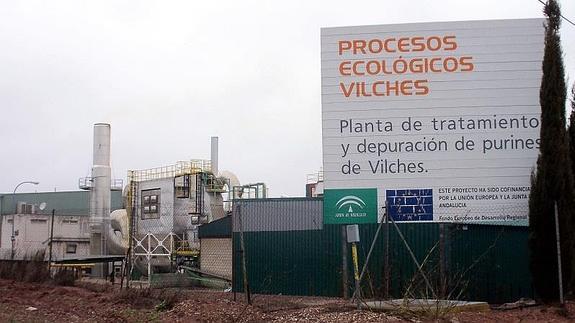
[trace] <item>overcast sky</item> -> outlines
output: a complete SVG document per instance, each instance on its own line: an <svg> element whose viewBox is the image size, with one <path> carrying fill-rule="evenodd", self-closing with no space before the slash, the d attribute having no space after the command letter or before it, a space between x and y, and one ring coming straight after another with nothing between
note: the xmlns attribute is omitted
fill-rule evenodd
<svg viewBox="0 0 575 323"><path fill-rule="evenodd" d="M320 27L443 21L544 17L538 0L424 1L202 1L77 1L20 1L0 0L0 93L1 121L0 192L11 192L19 181L34 180L42 183L37 186L20 187L19 192L31 191L76 190L78 178L91 175L93 123L108 122L112 127L112 172L114 178L125 178L128 169L140 169L172 164L179 160L210 159L210 136L220 136L220 169L233 171L242 183L263 182L268 184L272 196L303 196L307 174L317 172L322 165L321 146ZM575 27L563 21L562 38L567 72L571 84L575 77ZM563 15L575 22L575 1L561 1Z"/></svg>

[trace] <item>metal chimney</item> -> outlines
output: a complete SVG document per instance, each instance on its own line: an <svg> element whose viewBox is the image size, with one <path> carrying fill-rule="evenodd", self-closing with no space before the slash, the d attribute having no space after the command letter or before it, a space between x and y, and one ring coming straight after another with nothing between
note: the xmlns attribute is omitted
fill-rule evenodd
<svg viewBox="0 0 575 323"><path fill-rule="evenodd" d="M92 183L91 187L90 198L90 255L107 255L107 250L106 237L109 220L111 205L111 177L110 154L110 147L111 129L110 124L102 123L96 123L94 126L93 149L93 164L91 178ZM103 272L97 274L105 274Z"/></svg>
<svg viewBox="0 0 575 323"><path fill-rule="evenodd" d="M217 136L213 136L212 138L211 136L211 170L214 176L218 177L218 138Z"/></svg>

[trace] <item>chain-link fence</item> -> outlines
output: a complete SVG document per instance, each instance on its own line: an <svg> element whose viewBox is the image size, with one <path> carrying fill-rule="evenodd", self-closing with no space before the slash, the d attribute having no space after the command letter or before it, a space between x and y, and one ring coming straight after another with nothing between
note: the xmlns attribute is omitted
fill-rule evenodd
<svg viewBox="0 0 575 323"><path fill-rule="evenodd" d="M377 226L362 226L361 231L366 238L359 246L359 255L365 269L361 284L362 295L367 298L391 298L477 299L495 302L502 302L532 295L528 265L527 227L516 221L482 223L468 220L476 217L472 211L465 214L452 211L444 213L446 217L468 219L457 223L408 223L394 222L392 217ZM483 213L488 219L522 218L525 213L521 210L504 207L497 211L495 206L489 214ZM369 260L367 255L371 249Z"/></svg>
<svg viewBox="0 0 575 323"><path fill-rule="evenodd" d="M253 293L268 294L351 296L354 292L354 272L351 245L346 242L344 225L323 224L323 199L256 199L235 201L232 215L225 214L221 199L215 194L206 194L202 199L202 208L192 205L189 198L168 197L154 193L154 188L141 188L138 195L128 199L127 211L115 211L109 219L100 219L107 226L105 237L108 249L129 259L127 269L115 268L128 278L157 286L196 286L226 289L232 284L235 292L243 292L247 285ZM403 210L392 204L387 208L392 220L386 222L383 210L379 214L380 223L359 225L360 241L357 246L362 298L417 297L431 296L485 300L499 302L532 295L528 262L526 209L494 204L489 210L468 208L462 213L455 204L441 214L453 223L437 223L420 221L418 211L406 212L405 203L400 203ZM40 253L48 261L51 247L52 260L88 256L94 253L90 248L94 221L99 219L90 219L88 208L55 209L53 231L51 210L29 214L5 214L2 218L0 249L2 259L10 259L14 249L14 259L31 258ZM401 222L408 217L414 223Z"/></svg>

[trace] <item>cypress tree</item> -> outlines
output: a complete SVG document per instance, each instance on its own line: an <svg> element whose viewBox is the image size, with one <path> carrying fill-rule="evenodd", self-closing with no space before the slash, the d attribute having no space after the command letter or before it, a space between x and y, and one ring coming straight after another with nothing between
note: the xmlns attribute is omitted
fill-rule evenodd
<svg viewBox="0 0 575 323"><path fill-rule="evenodd" d="M575 84L574 82L571 92L571 108L570 123L568 129L569 156L571 164L571 170L573 177L573 190L574 200L573 204L575 205ZM575 293L575 215L573 211L569 219L567 219L568 230L567 234L570 239L568 240L570 253L568 256L570 257L571 273L571 279L569 282L569 290L572 294ZM575 206L571 206L572 210Z"/></svg>
<svg viewBox="0 0 575 323"><path fill-rule="evenodd" d="M571 166L572 172L575 176L575 84L574 82L571 92L571 109L570 120L568 130L569 144L570 150Z"/></svg>
<svg viewBox="0 0 575 323"><path fill-rule="evenodd" d="M530 265L535 291L538 298L543 301L552 301L558 298L557 258L554 209L554 202L558 204L561 241L563 279L566 290L573 290L572 273L571 274L573 249L572 247L573 235L571 216L573 208L573 174L571 169L570 150L566 127L565 105L566 95L566 89L559 31L561 19L559 4L554 0L550 0L545 5L544 12L547 17L545 28L545 47L542 68L543 72L539 96L541 109L540 148L536 171L532 175L529 205L529 222L530 234L529 238L530 256Z"/></svg>

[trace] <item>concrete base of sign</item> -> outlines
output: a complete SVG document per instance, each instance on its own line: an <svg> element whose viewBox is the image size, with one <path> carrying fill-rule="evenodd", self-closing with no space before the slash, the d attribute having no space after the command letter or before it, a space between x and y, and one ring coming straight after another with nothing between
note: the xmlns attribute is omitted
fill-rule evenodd
<svg viewBox="0 0 575 323"><path fill-rule="evenodd" d="M479 312L490 311L489 305L485 302L474 302L451 300L423 299L393 299L395 300L375 301L368 301L364 303L368 308L378 310L396 311L401 310L403 311L424 312L439 310L437 311L464 312Z"/></svg>

